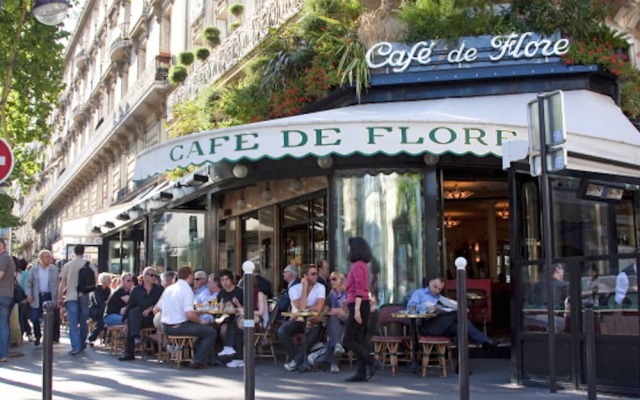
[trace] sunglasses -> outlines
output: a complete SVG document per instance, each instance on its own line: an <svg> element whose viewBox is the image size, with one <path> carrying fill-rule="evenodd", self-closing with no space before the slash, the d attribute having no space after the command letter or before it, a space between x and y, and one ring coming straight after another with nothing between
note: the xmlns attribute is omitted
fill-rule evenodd
<svg viewBox="0 0 640 400"><path fill-rule="evenodd" d="M125 282L130 282L133 280L131 279L124 279Z"/></svg>
<svg viewBox="0 0 640 400"><path fill-rule="evenodd" d="M307 275L312 276L316 276L317 274L317 272L313 272L315 273L310 273Z"/></svg>
<svg viewBox="0 0 640 400"><path fill-rule="evenodd" d="M195 278L196 281L204 280L206 278Z"/></svg>
<svg viewBox="0 0 640 400"><path fill-rule="evenodd" d="M333 277L329 279L332 281L336 281L339 279L335 277Z"/></svg>
<svg viewBox="0 0 640 400"><path fill-rule="evenodd" d="M154 278L158 277L158 275L156 274L151 274L149 273L145 275L150 276Z"/></svg>

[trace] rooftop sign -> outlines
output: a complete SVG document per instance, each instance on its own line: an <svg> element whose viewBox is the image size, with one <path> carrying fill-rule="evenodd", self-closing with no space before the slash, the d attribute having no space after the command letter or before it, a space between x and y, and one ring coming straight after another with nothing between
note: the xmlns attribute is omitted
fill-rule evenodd
<svg viewBox="0 0 640 400"><path fill-rule="evenodd" d="M569 49L569 40L557 36L543 37L531 32L525 33L513 33L506 35L471 37L467 37L454 41L443 39L424 41L413 44L382 42L374 44L366 53L366 63L372 70L385 68L386 72L402 73L409 69L414 70L458 68L472 64L490 64L507 61L516 62L523 60L542 59L543 62L549 58L557 58L567 53Z"/></svg>

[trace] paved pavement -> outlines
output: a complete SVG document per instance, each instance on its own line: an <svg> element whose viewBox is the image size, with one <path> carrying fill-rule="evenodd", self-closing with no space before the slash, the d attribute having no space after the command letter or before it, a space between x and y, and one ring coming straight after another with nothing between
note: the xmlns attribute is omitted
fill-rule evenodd
<svg viewBox="0 0 640 400"><path fill-rule="evenodd" d="M63 337L63 343L54 346L53 398L57 400L114 399L154 399L171 400L192 399L205 400L210 399L235 400L244 398L243 369L231 369L223 367L215 367L203 370L193 370L185 367L179 370L150 360L138 360L131 362L120 362L101 347L90 348L78 356L66 355L70 347ZM340 374L332 374L325 372L309 372L302 374L285 371L280 363L277 367L269 360L258 360L256 367L256 399L308 400L323 399L375 400L380 399L459 399L458 376L452 373L446 378L439 378L435 372L424 378L401 369L397 377L392 377L388 368L382 370L368 383L347 383L343 380L353 373L346 364ZM470 394L471 399L505 399L514 400L537 399L582 399L586 397L586 392L564 391L552 394L545 388L522 387L510 383L509 359L471 359ZM41 388L42 347L35 348L31 342L11 350L22 353L22 357L11 357L8 363L0 364L0 398L15 400L42 399ZM621 397L597 396L601 399L615 399Z"/></svg>

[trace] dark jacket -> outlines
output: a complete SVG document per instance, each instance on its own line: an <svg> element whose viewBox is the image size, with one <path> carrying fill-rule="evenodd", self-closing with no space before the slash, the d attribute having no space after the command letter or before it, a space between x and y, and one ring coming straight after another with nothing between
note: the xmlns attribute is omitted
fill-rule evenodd
<svg viewBox="0 0 640 400"><path fill-rule="evenodd" d="M106 308L106 304L112 290L108 287L104 287L101 285L97 285L95 290L90 293L90 302L89 317L95 321L99 321L103 316Z"/></svg>

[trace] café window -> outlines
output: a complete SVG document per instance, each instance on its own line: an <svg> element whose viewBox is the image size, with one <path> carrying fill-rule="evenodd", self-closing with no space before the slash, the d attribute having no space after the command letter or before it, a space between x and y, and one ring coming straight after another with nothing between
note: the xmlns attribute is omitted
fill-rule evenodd
<svg viewBox="0 0 640 400"><path fill-rule="evenodd" d="M338 175L333 183L336 202L337 227L335 235L336 259L337 269L346 273L350 267L347 257L347 241L349 237L360 236L367 240L373 252L373 259L370 263L370 289L378 304L405 303L413 291L420 287L424 272L423 239L424 235L423 184L423 177L421 173L388 173L352 175L345 172Z"/></svg>

